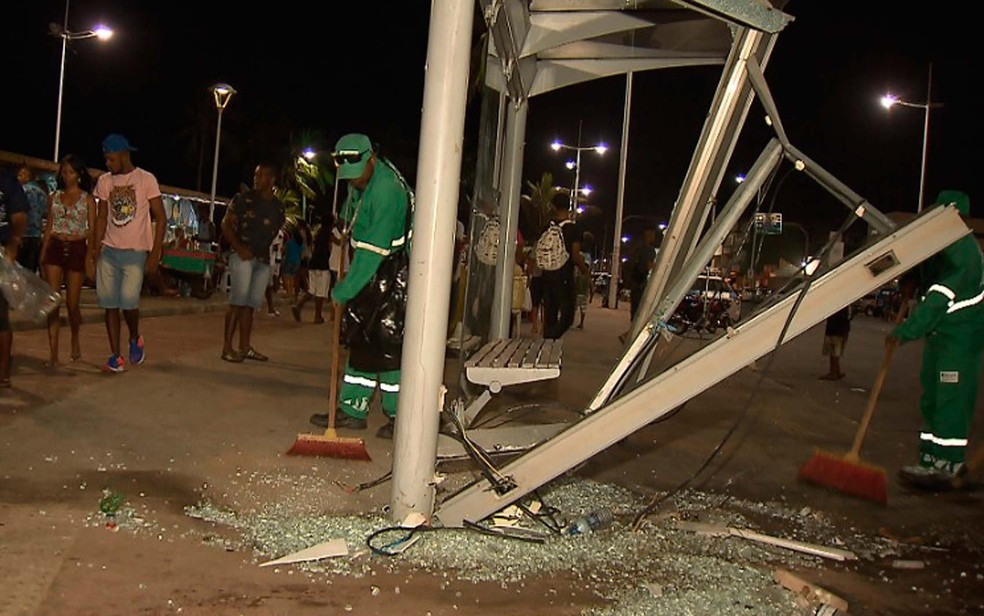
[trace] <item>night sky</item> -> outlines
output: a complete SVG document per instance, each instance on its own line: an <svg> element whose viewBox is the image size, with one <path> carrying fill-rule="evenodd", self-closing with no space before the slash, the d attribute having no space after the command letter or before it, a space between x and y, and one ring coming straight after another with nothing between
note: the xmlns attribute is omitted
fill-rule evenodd
<svg viewBox="0 0 984 616"><path fill-rule="evenodd" d="M359 130L378 140L410 179L415 177L429 10L427 2L345 3L344 13L331 3L313 4L288 0L251 7L238 3L72 0L69 29L77 32L102 21L117 31L109 42L81 41L71 44L66 72L61 153L78 153L93 166L103 167L98 143L109 132L123 132L139 149L134 162L155 173L163 184L209 192L216 114L207 86L222 81L239 90L224 114L218 194L231 195L260 158L285 156L309 145L329 149L340 134ZM933 100L944 104L931 112L926 195L929 201L944 187L970 192L974 214L981 216L981 115L971 87L980 74L980 52L970 50L975 34L967 3L942 2L920 5L920 12L898 2L829 3L791 0L784 9L796 18L780 35L766 74L787 133L794 144L883 211L915 211L918 192L924 116L922 109L882 109L877 98L888 90L914 102L926 102L927 70L933 64ZM668 220L720 74L720 67L650 71L635 76L624 213L651 213ZM591 224L599 235L614 216L625 78L613 77L535 97L530 102L524 180L537 180L545 170L554 174L556 185L572 185L572 174L564 168L565 157L548 149L553 139L576 143L578 122L583 124L582 145L604 141L612 148L603 158L583 154L581 182L597 189L590 200L603 212ZM49 23L64 20L64 1L20 2L6 8L1 44L8 68L0 149L43 158L52 157L61 41L47 34ZM775 210L808 226L816 237L839 225L847 211L800 174L792 174L775 196ZM723 203L733 190L732 176L747 170L770 135L755 104L719 196ZM478 103L470 106L468 143L474 143Z"/></svg>

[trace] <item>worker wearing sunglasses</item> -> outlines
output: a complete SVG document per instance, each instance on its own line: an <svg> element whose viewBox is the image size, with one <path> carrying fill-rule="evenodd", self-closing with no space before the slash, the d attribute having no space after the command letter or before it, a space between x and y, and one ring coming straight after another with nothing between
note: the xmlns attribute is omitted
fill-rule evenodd
<svg viewBox="0 0 984 616"><path fill-rule="evenodd" d="M337 168L337 180L348 181L347 196L339 214L344 223L353 253L350 265L341 275L330 296L338 304L345 304L347 313L363 303L358 296L369 297L373 290L377 272L387 258L394 257L408 248L412 191L395 167L381 155L365 134L347 134L338 141L332 156ZM392 438L400 384L400 363L402 348L402 336L397 344L375 338L372 333L387 327L363 322L362 331L371 333L346 339L349 355L340 392L335 427L362 430L366 429L369 406L376 389L380 389L382 409L388 420L377 432L377 438ZM328 413L311 415L310 422L324 428L328 423ZM365 319L387 319L376 312ZM402 324L402 312L397 320Z"/></svg>

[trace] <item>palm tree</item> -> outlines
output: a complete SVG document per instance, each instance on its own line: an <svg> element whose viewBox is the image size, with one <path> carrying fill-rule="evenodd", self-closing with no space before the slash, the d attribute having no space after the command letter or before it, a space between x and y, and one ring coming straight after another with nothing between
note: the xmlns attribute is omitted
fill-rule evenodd
<svg viewBox="0 0 984 616"><path fill-rule="evenodd" d="M570 193L568 189L553 185L553 178L551 173L544 171L538 184L531 181L526 181L528 193L520 197L522 230L524 238L538 238L547 227L551 219L553 201L559 195Z"/></svg>

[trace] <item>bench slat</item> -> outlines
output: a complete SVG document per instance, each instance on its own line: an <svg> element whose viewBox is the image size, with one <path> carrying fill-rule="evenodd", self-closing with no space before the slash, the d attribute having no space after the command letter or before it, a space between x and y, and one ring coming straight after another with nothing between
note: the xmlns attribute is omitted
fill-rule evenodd
<svg viewBox="0 0 984 616"><path fill-rule="evenodd" d="M539 356L543 345L543 339L538 341L530 341L532 342L523 358L521 365L524 368L532 368L537 365Z"/></svg>
<svg viewBox="0 0 984 616"><path fill-rule="evenodd" d="M502 348L494 359L492 365L496 367L507 367L510 359L522 341L519 339L509 339L508 343Z"/></svg>
<svg viewBox="0 0 984 616"><path fill-rule="evenodd" d="M509 367L518 367L522 366L523 361L530 347L535 342L531 339L520 339L521 341L513 351L506 365Z"/></svg>
<svg viewBox="0 0 984 616"><path fill-rule="evenodd" d="M508 343L508 339L499 339L487 343L467 360L465 364L468 367L478 366L488 361L496 355L496 349L503 347Z"/></svg>
<svg viewBox="0 0 984 616"><path fill-rule="evenodd" d="M562 352L562 340L554 340L550 352L549 359L545 360L552 366L559 366L561 362Z"/></svg>

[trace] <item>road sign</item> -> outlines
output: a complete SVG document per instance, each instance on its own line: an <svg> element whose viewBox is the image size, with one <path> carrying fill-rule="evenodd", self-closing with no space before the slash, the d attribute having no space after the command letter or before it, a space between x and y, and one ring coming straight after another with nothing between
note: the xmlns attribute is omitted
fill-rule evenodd
<svg viewBox="0 0 984 616"><path fill-rule="evenodd" d="M754 216L754 227L756 232L767 235L777 235L782 233L782 213L756 213Z"/></svg>
<svg viewBox="0 0 984 616"><path fill-rule="evenodd" d="M777 235L782 233L782 213L769 213L769 220L765 232L767 234Z"/></svg>

